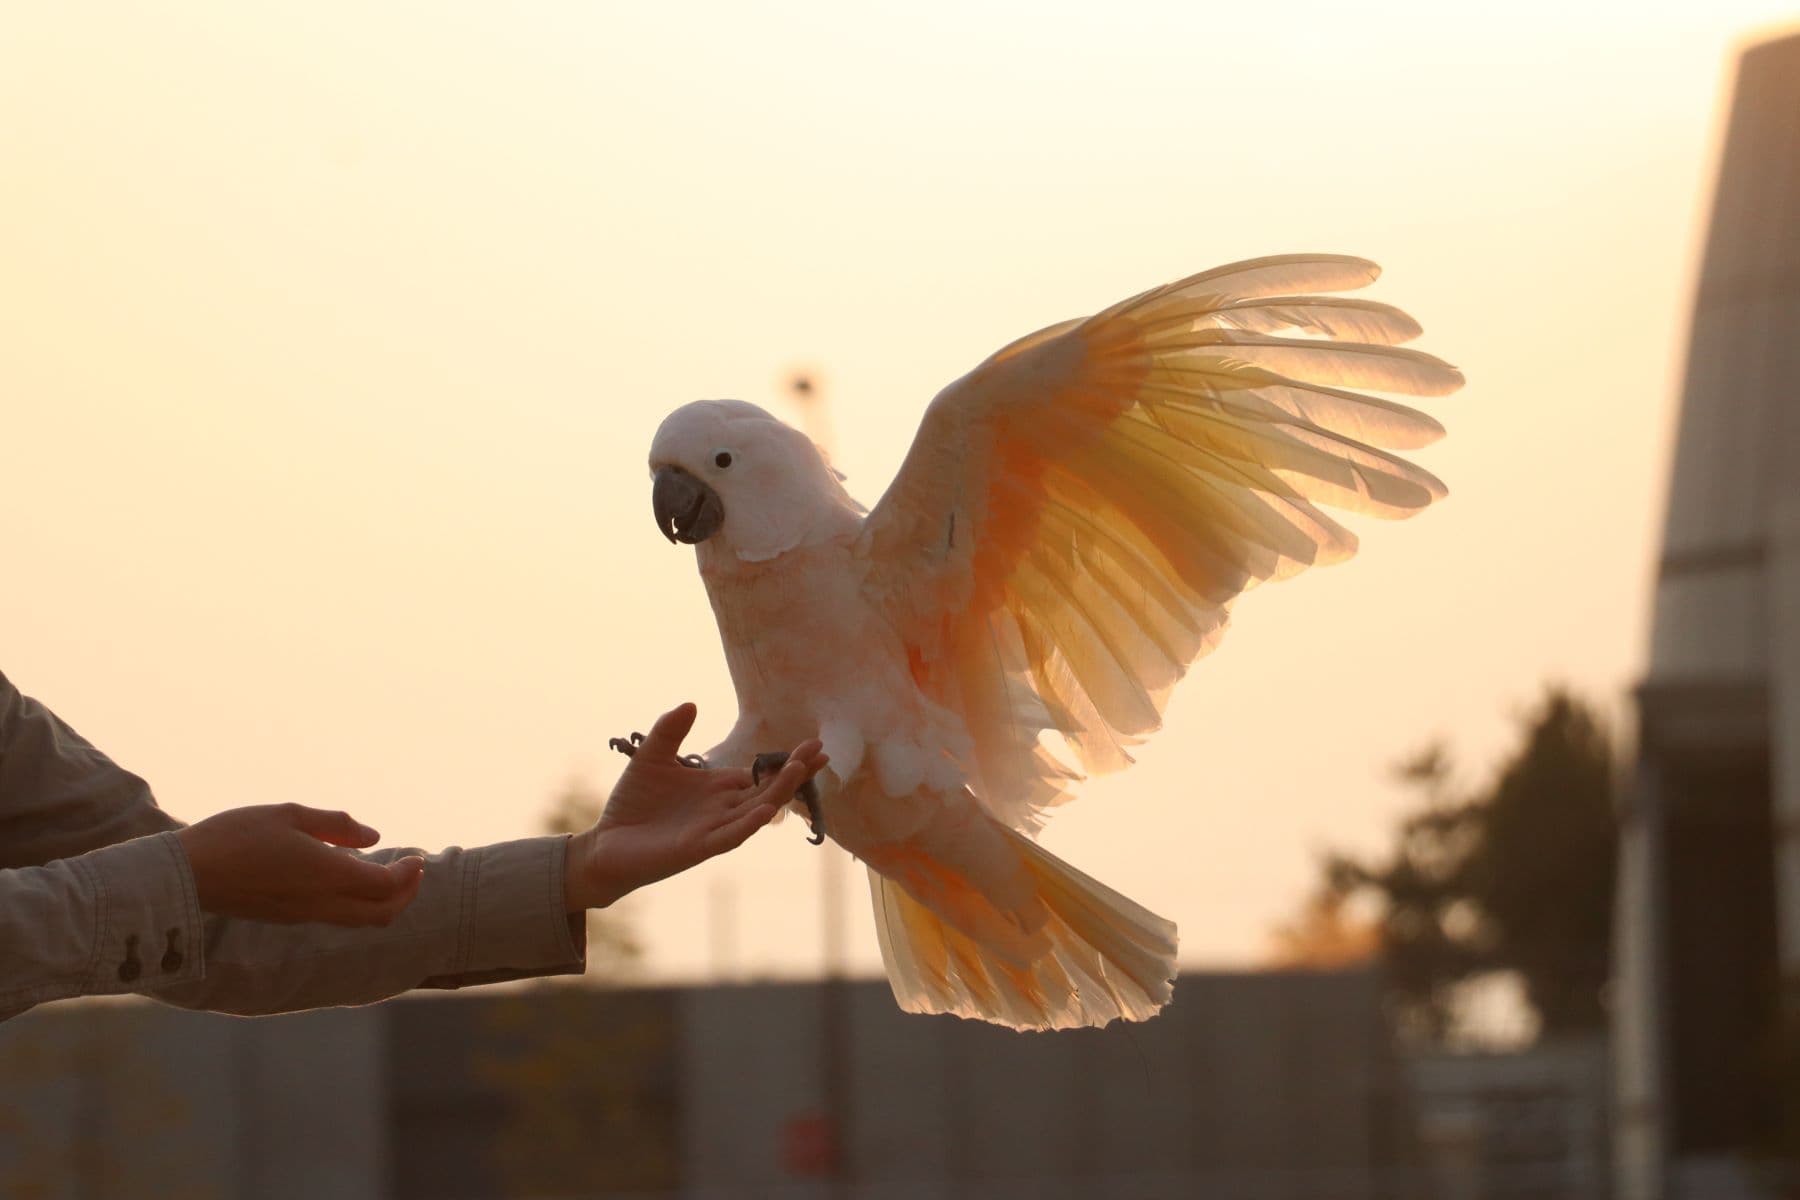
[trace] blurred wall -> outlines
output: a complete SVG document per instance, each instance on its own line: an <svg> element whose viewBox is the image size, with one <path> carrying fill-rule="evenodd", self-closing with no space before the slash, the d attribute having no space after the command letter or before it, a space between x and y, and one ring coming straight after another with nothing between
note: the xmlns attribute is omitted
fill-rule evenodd
<svg viewBox="0 0 1800 1200"><path fill-rule="evenodd" d="M52 1200L203 1200L239 1197L278 1200L330 1197L349 1200L383 1197L389 1172L387 1025L374 1011L330 1010L257 1023L136 1003L91 1003L48 1007L0 1026L0 1196Z"/></svg>
<svg viewBox="0 0 1800 1200"><path fill-rule="evenodd" d="M898 1012L883 982L611 991L556 986L401 1000L377 1007L251 1021L201 1016L140 1004L60 1004L0 1025L0 1195L51 1197L483 1197L487 1196L882 1197L1160 1197L1177 1194L1331 1200L1422 1195L1405 1084L1383 1030L1375 982L1368 974L1185 975L1170 1009L1148 1024L1038 1035ZM834 1089L825 1030L832 996L840 1000L845 1053Z"/></svg>

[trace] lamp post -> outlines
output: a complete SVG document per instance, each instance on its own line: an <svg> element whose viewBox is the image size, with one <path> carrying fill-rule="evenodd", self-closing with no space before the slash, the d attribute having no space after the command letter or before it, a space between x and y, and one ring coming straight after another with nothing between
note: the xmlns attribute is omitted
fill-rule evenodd
<svg viewBox="0 0 1800 1200"><path fill-rule="evenodd" d="M846 964L844 855L827 844L821 847L819 899L823 977L821 992L821 1092L828 1136L829 1175L832 1196L850 1196L853 1182L847 1137L852 1127L853 1090L851 1081L849 997ZM788 390L801 415L804 431L829 454L831 450L830 422L821 388L812 373L800 369L789 376Z"/></svg>

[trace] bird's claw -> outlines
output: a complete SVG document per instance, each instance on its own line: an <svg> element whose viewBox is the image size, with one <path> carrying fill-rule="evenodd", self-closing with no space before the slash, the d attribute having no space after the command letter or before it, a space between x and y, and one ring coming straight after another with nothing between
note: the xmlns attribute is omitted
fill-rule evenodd
<svg viewBox="0 0 1800 1200"><path fill-rule="evenodd" d="M821 845L825 837L825 828L818 790L815 781L809 778L795 790L795 798L801 801L805 806L812 833L808 840L810 844ZM759 754L753 759L751 770L754 783L760 784L765 774L779 771L789 758L788 751L773 751Z"/></svg>
<svg viewBox="0 0 1800 1200"><path fill-rule="evenodd" d="M629 757L634 757L637 751L645 741L645 735L640 732L633 731L628 738L609 738L608 747ZM696 753L675 756L680 765L698 769L705 769L708 764L703 756Z"/></svg>

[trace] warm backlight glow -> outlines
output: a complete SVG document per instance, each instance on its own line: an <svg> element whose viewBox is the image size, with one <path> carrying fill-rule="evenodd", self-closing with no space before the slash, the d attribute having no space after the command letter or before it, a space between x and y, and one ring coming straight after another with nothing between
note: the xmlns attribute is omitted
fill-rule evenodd
<svg viewBox="0 0 1800 1200"><path fill-rule="evenodd" d="M0 476L7 498L0 668L153 784L163 805L185 818L265 800L344 806L404 844L475 843L529 833L570 773L609 783L619 764L603 746L683 698L700 703L699 749L729 727L732 698L691 550L668 546L652 524L645 450L662 415L694 397L741 396L799 420L786 389L792 363L818 364L840 465L861 500L879 497L933 392L1009 339L1161 281L1238 258L1306 250L1366 255L1387 269L1369 296L1400 305L1426 326L1418 345L1459 365L1470 386L1428 407L1450 436L1411 457L1449 484L1449 500L1399 525L1350 518L1364 545L1355 561L1251 593L1219 650L1190 673L1137 765L1056 814L1044 838L1055 852L1179 922L1189 962L1250 962L1301 902L1319 846L1372 847L1403 800L1383 768L1438 733L1479 764L1509 736L1508 713L1552 676L1614 698L1640 673L1689 293L1735 38L1787 6L1723 0L1678 11L1560 5L1475 18L1458 5L1074 6L1009 14L812 4L691 9L582 3L116 7L103 22L70 5L18 6L0 43ZM791 822L635 903L653 975L804 973L819 963L815 851ZM860 882L849 895L853 964L877 964Z"/></svg>

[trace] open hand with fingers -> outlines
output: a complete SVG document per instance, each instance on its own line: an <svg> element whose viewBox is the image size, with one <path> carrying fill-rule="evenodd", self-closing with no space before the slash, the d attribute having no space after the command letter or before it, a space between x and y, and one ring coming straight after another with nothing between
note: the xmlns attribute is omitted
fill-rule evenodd
<svg viewBox="0 0 1800 1200"><path fill-rule="evenodd" d="M292 803L246 807L227 811L176 831L188 858L201 910L218 915L281 923L322 922L346 926L386 926L417 895L425 861L413 855L385 865L357 857L336 847L366 848L377 843L379 835L344 812L320 810Z"/></svg>
<svg viewBox="0 0 1800 1200"><path fill-rule="evenodd" d="M595 826L569 840L564 897L569 911L607 906L630 891L673 875L738 846L769 821L828 760L817 739L795 746L782 768L755 779L749 769L698 768L683 763L680 748L698 714L691 702L662 715L633 753Z"/></svg>

